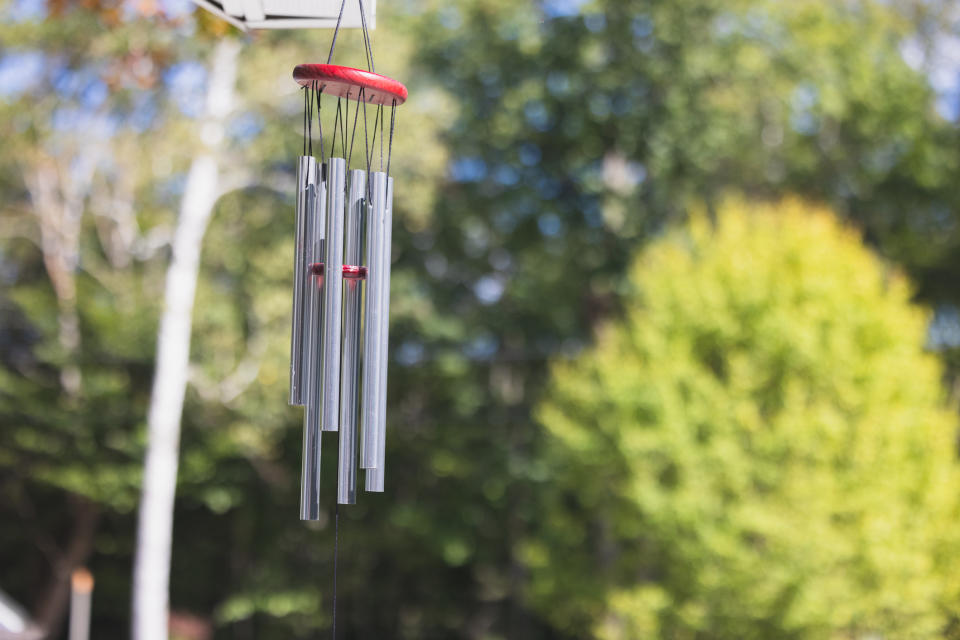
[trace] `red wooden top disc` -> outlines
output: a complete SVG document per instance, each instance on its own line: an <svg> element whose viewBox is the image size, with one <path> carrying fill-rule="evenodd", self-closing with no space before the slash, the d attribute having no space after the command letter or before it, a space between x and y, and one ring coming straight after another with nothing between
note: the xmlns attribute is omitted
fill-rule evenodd
<svg viewBox="0 0 960 640"><path fill-rule="evenodd" d="M295 67L293 77L300 85L315 87L323 93L355 100L360 100L360 91L363 90L363 102L388 106L401 104L406 101L408 94L406 87L401 83L388 77L371 72L345 66L322 64L300 64Z"/></svg>

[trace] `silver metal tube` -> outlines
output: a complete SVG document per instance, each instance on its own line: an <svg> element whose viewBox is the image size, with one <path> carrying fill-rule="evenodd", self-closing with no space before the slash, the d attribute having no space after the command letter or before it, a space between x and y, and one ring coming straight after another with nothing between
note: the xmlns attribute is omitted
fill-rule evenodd
<svg viewBox="0 0 960 640"><path fill-rule="evenodd" d="M361 468L372 469L377 465L377 418L380 377L379 372L383 365L380 334L382 327L382 249L384 238L384 224L386 191L386 175L381 172L369 172L369 200L366 240L367 272L363 362L362 411Z"/></svg>
<svg viewBox="0 0 960 640"><path fill-rule="evenodd" d="M306 334L304 340L304 372L303 403L306 408L305 419L310 428L320 429L322 410L322 391L320 370L322 351L322 329L323 289L324 275L316 273L312 267L323 263L325 250L325 232L327 184L326 180L327 168L325 163L320 169L320 177L313 215L309 216L307 226L309 240L306 261L309 266L309 277L305 308Z"/></svg>
<svg viewBox="0 0 960 640"><path fill-rule="evenodd" d="M321 391L319 370L321 341L321 304L323 289L323 276L314 273L312 266L323 261L326 200L326 164L320 168L319 190L307 219L306 229L308 238L306 256L308 283L305 304L305 318L303 400L305 406L301 490L301 520L318 520L320 511L320 463L321 441L320 435Z"/></svg>
<svg viewBox="0 0 960 640"><path fill-rule="evenodd" d="M312 211L312 202L316 196L317 168L316 160L311 156L301 156L298 161L297 178L293 296L293 302L291 328L290 377L289 405L303 406L304 366L305 301L309 278L309 271L307 263L307 233L308 211Z"/></svg>
<svg viewBox="0 0 960 640"><path fill-rule="evenodd" d="M332 158L328 161L327 186L326 247L324 259L324 291L321 371L323 396L322 431L337 431L339 416L340 369L342 329L342 281L346 161L342 158Z"/></svg>
<svg viewBox="0 0 960 640"><path fill-rule="evenodd" d="M315 272L313 267L323 263L325 250L325 227L327 203L327 164L319 165L318 186L313 209L314 214L308 217L307 227L309 240L306 253L308 273L307 302L305 312L306 316L305 320L307 337L304 338L304 406L311 406L307 399L316 399L312 404L319 410L321 397L319 383L313 381L320 369L323 292L323 275ZM312 398L308 398L307 388L311 390Z"/></svg>
<svg viewBox="0 0 960 640"><path fill-rule="evenodd" d="M343 504L356 504L357 446L357 435L359 351L361 332L361 311L362 279L349 279L344 282L343 346L341 356L341 385L338 474L338 503ZM349 198L346 207L344 258L345 264L358 266L361 260L362 224L366 198L366 171L354 170L350 172Z"/></svg>
<svg viewBox="0 0 960 640"><path fill-rule="evenodd" d="M321 442L320 431L311 425L312 420L305 413L303 437L303 449L301 487L300 514L301 520L318 520L320 509L320 482Z"/></svg>
<svg viewBox="0 0 960 640"><path fill-rule="evenodd" d="M379 336L381 365L378 372L380 380L377 387L376 440L376 467L366 471L365 487L367 491L383 492L385 480L385 446L388 357L391 258L392 246L392 220L393 178L387 178L384 205L383 228L380 261L381 312Z"/></svg>

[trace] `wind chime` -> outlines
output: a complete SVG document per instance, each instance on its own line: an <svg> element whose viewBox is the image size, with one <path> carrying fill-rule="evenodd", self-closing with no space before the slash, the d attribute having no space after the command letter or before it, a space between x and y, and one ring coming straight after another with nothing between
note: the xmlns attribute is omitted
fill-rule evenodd
<svg viewBox="0 0 960 640"><path fill-rule="evenodd" d="M396 110L407 98L407 89L399 82L374 72L373 57L362 0L359 1L368 70L331 64L339 26L335 30L326 64L300 64L292 74L304 92L304 151L298 162L289 404L305 407L304 417L300 515L303 520L319 519L321 432L338 432L337 504L355 504L358 468L365 471L365 491L384 492L387 368L393 188L390 165ZM313 112L317 114L320 162L313 153ZM384 140L389 115L389 137Z"/></svg>

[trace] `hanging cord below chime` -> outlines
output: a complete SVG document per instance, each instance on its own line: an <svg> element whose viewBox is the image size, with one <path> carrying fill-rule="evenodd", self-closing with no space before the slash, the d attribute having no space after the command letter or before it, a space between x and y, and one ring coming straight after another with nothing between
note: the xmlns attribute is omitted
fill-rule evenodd
<svg viewBox="0 0 960 640"><path fill-rule="evenodd" d="M339 528L339 503L337 503L335 507L335 536L334 559L333 584L333 604L332 635L335 640L336 638L336 617L337 607L336 603L337 595L337 576L338 554Z"/></svg>
<svg viewBox="0 0 960 640"><path fill-rule="evenodd" d="M384 171L383 132L386 116L383 104L378 104L373 129L372 139L368 137L367 102L364 89L360 89L352 127L349 121L349 99L343 101L338 96L330 153L330 157L334 154L338 134L341 141L342 151L350 165L360 111L362 106L364 118L364 139L366 168L368 175L372 168L378 133L380 138L380 170ZM312 120L314 103L317 112L321 165L325 160L321 107L322 89L314 84L313 91L308 91L304 101L308 112L307 118L305 147L312 156ZM335 532L332 607L332 638L336 640L337 586L339 547L339 502L335 507ZM371 73L375 73L372 47L363 0L358 0L367 67ZM385 174L389 175L395 126L397 100L392 102ZM347 0L342 0L326 64L331 64ZM372 185L367 182L367 198L370 202Z"/></svg>

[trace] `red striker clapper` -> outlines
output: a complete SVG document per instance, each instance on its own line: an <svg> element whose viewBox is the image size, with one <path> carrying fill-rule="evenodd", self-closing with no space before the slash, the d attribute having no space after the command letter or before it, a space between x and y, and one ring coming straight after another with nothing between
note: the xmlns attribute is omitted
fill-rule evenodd
<svg viewBox="0 0 960 640"><path fill-rule="evenodd" d="M342 277L345 279L349 279L362 280L366 279L367 268L363 266L342 265ZM316 276L323 276L324 272L324 263L315 263L310 265L311 273Z"/></svg>

